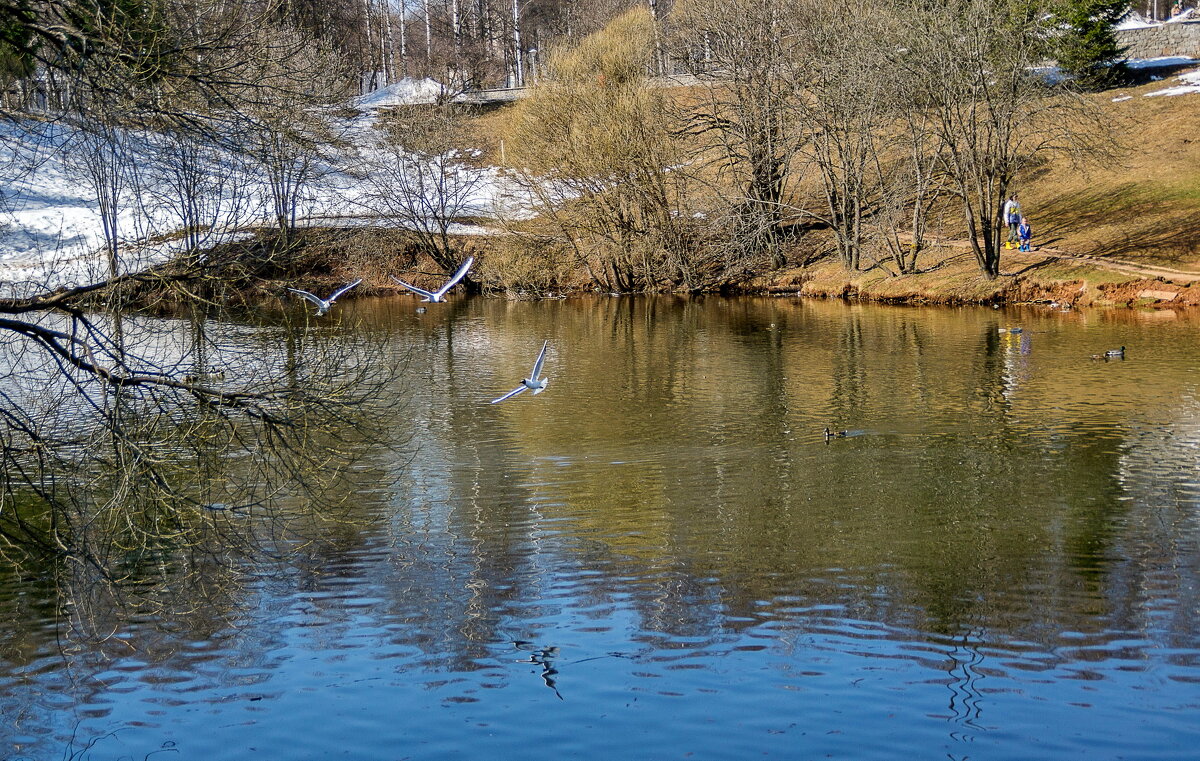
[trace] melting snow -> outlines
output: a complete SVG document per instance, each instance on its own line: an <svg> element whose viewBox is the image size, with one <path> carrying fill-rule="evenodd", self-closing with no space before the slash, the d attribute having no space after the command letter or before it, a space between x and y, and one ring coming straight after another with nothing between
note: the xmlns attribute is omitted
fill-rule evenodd
<svg viewBox="0 0 1200 761"><path fill-rule="evenodd" d="M1177 77L1183 84L1144 94L1146 97L1159 96L1175 96L1196 93L1200 93L1200 69L1182 74Z"/></svg>
<svg viewBox="0 0 1200 761"><path fill-rule="evenodd" d="M0 287L7 291L89 282L107 276L102 218L99 205L79 161L79 132L66 124L0 122ZM316 178L305 190L297 209L300 225L337 224L394 226L395 222L372 217L365 207L367 183L362 175L373 163L378 137L373 110L357 118L336 123L350 147L323 158ZM138 192L126 191L117 208L122 270L138 269L165 260L185 247L176 232L181 225L167 197L147 171L156 161L153 135L128 134L123 141L142 175ZM206 199L216 225L207 236L207 245L248 237L250 228L274 225L270 194L259 178L248 175L229 155L213 150L221 174L236 178L240 191ZM456 199L458 214L489 218L524 216L524 205L499 169L468 167L454 154L428 160L448 162L456 171L471 176L469 197ZM376 106L441 89L437 82L406 80L366 97ZM479 234L480 228L455 225L454 233Z"/></svg>

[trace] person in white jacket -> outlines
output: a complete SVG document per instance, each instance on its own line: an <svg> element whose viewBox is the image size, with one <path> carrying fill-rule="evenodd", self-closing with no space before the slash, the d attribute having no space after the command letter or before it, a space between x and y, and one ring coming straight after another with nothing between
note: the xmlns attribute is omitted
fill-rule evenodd
<svg viewBox="0 0 1200 761"><path fill-rule="evenodd" d="M1008 227L1008 237L1004 247L1008 249L1019 247L1019 240L1018 229L1021 219L1021 207L1018 201L1017 194L1013 193L1003 207L1003 218Z"/></svg>

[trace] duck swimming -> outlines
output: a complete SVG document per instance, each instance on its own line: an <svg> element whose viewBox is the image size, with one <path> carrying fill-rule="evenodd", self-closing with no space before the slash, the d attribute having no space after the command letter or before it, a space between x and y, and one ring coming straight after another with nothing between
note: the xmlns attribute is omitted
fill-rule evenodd
<svg viewBox="0 0 1200 761"><path fill-rule="evenodd" d="M1092 360L1097 360L1124 359L1125 355L1125 347L1123 346L1118 349L1109 350L1102 354L1095 354L1091 355Z"/></svg>
<svg viewBox="0 0 1200 761"><path fill-rule="evenodd" d="M863 436L867 434L868 430L858 429L853 429L833 431L828 427L826 427L823 434L826 441L836 438L849 438Z"/></svg>

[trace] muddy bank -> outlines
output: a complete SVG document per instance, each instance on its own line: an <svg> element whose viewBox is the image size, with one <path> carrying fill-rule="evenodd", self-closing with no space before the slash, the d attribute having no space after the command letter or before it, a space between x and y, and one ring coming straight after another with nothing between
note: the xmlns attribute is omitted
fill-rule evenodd
<svg viewBox="0 0 1200 761"><path fill-rule="evenodd" d="M1002 276L989 280L980 274L971 256L952 254L927 265L918 274L896 275L881 264L863 272L849 272L836 261L829 258L802 268L786 269L755 278L736 290L744 292L849 299L885 303L963 305L970 304L1053 303L1074 307L1200 306L1200 287L1191 282L1175 282L1163 277L1143 277L1106 268L1100 263L1069 261L1036 252L1019 254L1015 252L1002 258Z"/></svg>
<svg viewBox="0 0 1200 761"><path fill-rule="evenodd" d="M383 228L308 228L292 231L286 239L275 229L258 230L252 239L221 245L190 259L182 258L155 269L155 276L121 286L119 295L110 291L99 294L100 300L111 301L117 296L124 306L162 313L173 313L197 304L252 309L294 301L287 288L299 288L323 296L352 281L362 279L362 283L343 298L408 293L390 278L399 276L419 286L432 286L445 280L444 275L423 252L417 239L407 231ZM486 256L487 239L461 235L450 243L460 258ZM479 280L471 280L462 287L479 292Z"/></svg>

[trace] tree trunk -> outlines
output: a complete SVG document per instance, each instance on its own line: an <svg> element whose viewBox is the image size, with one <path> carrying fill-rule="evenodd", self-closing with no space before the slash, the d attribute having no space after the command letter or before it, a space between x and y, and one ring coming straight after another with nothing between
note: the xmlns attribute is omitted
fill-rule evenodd
<svg viewBox="0 0 1200 761"><path fill-rule="evenodd" d="M364 29L366 40L367 59L366 64L369 68L369 78L364 82L359 81L362 88L362 94L373 91L381 85L377 80L378 74L378 69L375 57L374 35L372 25L372 5L371 0L363 0L364 16Z"/></svg>
<svg viewBox="0 0 1200 761"><path fill-rule="evenodd" d="M655 74L662 76L668 74L667 59L663 37L658 0L648 0L650 12L653 20L654 32L654 58Z"/></svg>
<svg viewBox="0 0 1200 761"><path fill-rule="evenodd" d="M407 44L406 12L403 4L399 14L399 36L400 48L401 70L403 76L407 77L409 73L409 66Z"/></svg>
<svg viewBox="0 0 1200 761"><path fill-rule="evenodd" d="M423 9L426 44L426 66L428 68L432 59L432 42L431 21L429 4L429 0L423 0Z"/></svg>
<svg viewBox="0 0 1200 761"><path fill-rule="evenodd" d="M524 83L523 61L523 57L520 27L520 11L519 0L513 0L512 5L513 35L512 34L514 71L513 86L518 87L522 87Z"/></svg>
<svg viewBox="0 0 1200 761"><path fill-rule="evenodd" d="M390 9L386 4L381 15L381 33L383 40L382 47L384 62L384 67L389 85L397 71L395 58L396 54Z"/></svg>

